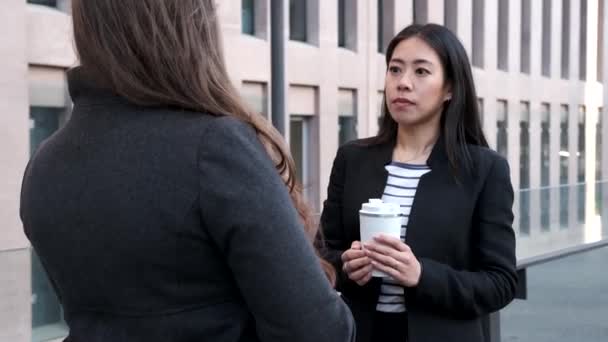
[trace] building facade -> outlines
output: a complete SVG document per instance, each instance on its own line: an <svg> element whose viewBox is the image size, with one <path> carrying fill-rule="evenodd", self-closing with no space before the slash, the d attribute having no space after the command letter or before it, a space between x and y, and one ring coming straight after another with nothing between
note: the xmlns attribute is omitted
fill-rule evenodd
<svg viewBox="0 0 608 342"><path fill-rule="evenodd" d="M596 191L598 182L608 178L607 118L608 87L602 86L608 78L608 16L605 0L285 0L286 82L287 105L284 129L309 201L319 211L324 198L333 160L338 146L352 139L374 135L377 131L383 92L386 46L393 35L408 24L432 22L445 25L457 33L471 58L486 134L491 145L509 159L514 187L519 190L516 206L518 234L533 234L536 228L556 223L567 225L578 219L601 214L602 206L590 205L608 194ZM62 125L69 116L71 105L65 82L65 70L77 63L70 32L69 0L4 0L0 18L0 130L0 232L0 341L53 341L66 335L60 306L35 255L23 235L18 213L20 181L29 156L39 143ZM271 0L218 0L226 59L232 80L252 108L269 118L271 111L271 59L270 40ZM563 191L577 186L584 191ZM548 215L529 215L541 211Z"/></svg>

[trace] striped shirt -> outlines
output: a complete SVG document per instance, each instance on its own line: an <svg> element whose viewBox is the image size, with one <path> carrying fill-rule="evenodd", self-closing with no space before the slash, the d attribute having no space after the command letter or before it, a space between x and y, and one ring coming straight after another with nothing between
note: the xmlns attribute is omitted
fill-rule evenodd
<svg viewBox="0 0 608 342"><path fill-rule="evenodd" d="M385 167L388 172L388 176L387 183L383 192L382 201L389 203L396 203L400 205L402 218L401 235L401 239L405 241L407 226L410 212L421 175L422 176L431 170L427 165L409 164L401 163L393 161ZM394 313L406 311L404 299L404 288L391 278L387 277L382 279L381 291L376 308L377 311Z"/></svg>

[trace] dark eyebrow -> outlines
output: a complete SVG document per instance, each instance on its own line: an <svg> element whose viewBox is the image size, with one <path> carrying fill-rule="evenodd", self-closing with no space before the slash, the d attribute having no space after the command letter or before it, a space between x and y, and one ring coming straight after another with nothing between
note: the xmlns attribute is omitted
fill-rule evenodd
<svg viewBox="0 0 608 342"><path fill-rule="evenodd" d="M432 65L434 64L429 61L424 59L417 59L413 61L412 64L427 64ZM399 64L404 65L406 64L404 60L399 58L394 58L390 60L391 63L395 63Z"/></svg>
<svg viewBox="0 0 608 342"><path fill-rule="evenodd" d="M417 59L413 61L413 64L427 64L431 65L434 64L429 61L424 59Z"/></svg>
<svg viewBox="0 0 608 342"><path fill-rule="evenodd" d="M392 58L390 61L390 63L395 63L403 65L407 64L402 59L398 58Z"/></svg>

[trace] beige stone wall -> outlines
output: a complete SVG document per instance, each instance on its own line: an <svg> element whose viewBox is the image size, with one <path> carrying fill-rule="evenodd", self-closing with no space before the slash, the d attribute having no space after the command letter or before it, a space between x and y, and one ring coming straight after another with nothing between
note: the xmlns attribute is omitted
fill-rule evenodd
<svg viewBox="0 0 608 342"><path fill-rule="evenodd" d="M26 6L23 0L5 0L0 15L0 76L0 157L0 237L0 303L0 341L10 341L25 342L30 340L30 281L28 244L23 234L18 212L21 178L28 159L29 145L28 95L27 91L26 26Z"/></svg>

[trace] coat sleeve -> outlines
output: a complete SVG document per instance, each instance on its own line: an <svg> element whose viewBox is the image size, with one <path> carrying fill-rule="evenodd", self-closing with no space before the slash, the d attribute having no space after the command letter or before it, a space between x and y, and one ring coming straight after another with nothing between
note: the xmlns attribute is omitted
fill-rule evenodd
<svg viewBox="0 0 608 342"><path fill-rule="evenodd" d="M198 160L200 176L200 207L204 225L232 272L246 304L255 319L257 331L260 341L276 342L293 341L299 342L338 341L354 341L354 324L350 311L330 285L323 272L312 247L305 234L286 187L251 127L233 118L214 118L201 143Z"/></svg>
<svg viewBox="0 0 608 342"><path fill-rule="evenodd" d="M499 310L511 302L515 294L517 282L515 246L515 236L512 228L513 216L512 208L514 195L511 183L508 163L502 158L496 158L490 169L476 206L477 240L473 247L477 268L471 271L457 270L449 266L427 258L420 258L422 272L418 287L405 289L407 304L452 315L461 318L473 318Z"/></svg>

